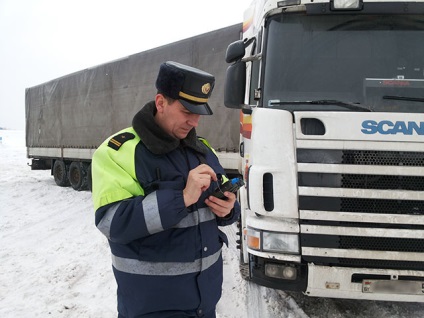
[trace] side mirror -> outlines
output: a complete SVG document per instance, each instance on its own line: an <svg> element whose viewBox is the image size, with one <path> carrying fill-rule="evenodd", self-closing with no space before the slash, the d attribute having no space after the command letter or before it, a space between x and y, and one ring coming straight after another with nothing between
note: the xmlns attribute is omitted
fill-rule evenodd
<svg viewBox="0 0 424 318"><path fill-rule="evenodd" d="M245 53L245 43L243 40L239 40L232 43L227 47L226 56L226 62L228 63L232 63L236 61L240 60L244 57Z"/></svg>
<svg viewBox="0 0 424 318"><path fill-rule="evenodd" d="M227 68L226 74L226 78L224 92L224 103L227 108L241 109L244 102L245 91L246 73L246 63L239 60L234 63ZM244 45L243 47L243 55L244 53Z"/></svg>

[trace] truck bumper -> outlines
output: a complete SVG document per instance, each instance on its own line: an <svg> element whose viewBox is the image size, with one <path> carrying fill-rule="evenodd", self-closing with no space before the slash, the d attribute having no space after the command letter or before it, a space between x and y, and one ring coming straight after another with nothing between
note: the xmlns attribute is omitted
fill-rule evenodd
<svg viewBox="0 0 424 318"><path fill-rule="evenodd" d="M305 294L309 296L354 299L382 300L387 301L416 302L424 302L424 271L403 270L381 269L348 268L338 267L318 266L313 264L308 264L308 279L307 288ZM393 280L393 278L401 280L412 280L420 282L422 290L422 294L409 294L399 293L394 290L382 292L364 292L362 279L372 278L379 280Z"/></svg>

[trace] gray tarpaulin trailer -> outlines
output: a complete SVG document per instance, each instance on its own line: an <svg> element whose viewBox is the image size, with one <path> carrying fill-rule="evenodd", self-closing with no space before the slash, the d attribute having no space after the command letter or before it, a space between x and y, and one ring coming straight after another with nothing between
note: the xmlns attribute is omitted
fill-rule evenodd
<svg viewBox="0 0 424 318"><path fill-rule="evenodd" d="M216 79L216 84L209 103L214 112L214 116L203 116L197 131L198 135L206 138L217 151L223 166L230 172L237 172L239 168L239 114L226 108L223 102L225 74L228 65L225 61L225 52L230 43L241 38L242 24L237 24L139 53L64 76L36 86L26 89L26 135L27 157L31 159L31 169L50 169L57 184L61 186L71 185L76 190L90 188L90 162L95 149L108 137L122 129L131 126L132 118L148 101L153 100L156 92L155 81L161 63L170 60L178 62L204 70L214 75Z"/></svg>

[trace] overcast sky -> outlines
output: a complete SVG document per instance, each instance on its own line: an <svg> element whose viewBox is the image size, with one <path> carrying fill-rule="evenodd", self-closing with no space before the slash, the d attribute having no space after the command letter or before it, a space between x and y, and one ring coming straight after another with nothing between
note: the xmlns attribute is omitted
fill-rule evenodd
<svg viewBox="0 0 424 318"><path fill-rule="evenodd" d="M227 26L242 22L244 10L249 6L252 0L216 0L212 1L196 0L164 0L160 1L134 0L0 0L0 127L12 129L25 129L25 89L74 72L172 42Z"/></svg>

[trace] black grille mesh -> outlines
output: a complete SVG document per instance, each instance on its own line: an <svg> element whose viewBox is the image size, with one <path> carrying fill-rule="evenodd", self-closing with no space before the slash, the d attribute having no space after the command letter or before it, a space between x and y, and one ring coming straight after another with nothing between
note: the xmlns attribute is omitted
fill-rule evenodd
<svg viewBox="0 0 424 318"><path fill-rule="evenodd" d="M375 237L367 237L345 236L339 236L339 247L343 249L359 249L381 251L392 251L415 252L420 252L424 251L424 240L412 239L389 238Z"/></svg>
<svg viewBox="0 0 424 318"><path fill-rule="evenodd" d="M424 215L424 201L356 198L334 198L307 197L299 199L300 209L304 204L306 209L321 210L342 211L364 213L372 213ZM303 246L364 250L409 252L424 253L424 240L420 238L412 239L372 237L325 235L304 235L302 241ZM325 161L330 157L334 159L331 163L355 165L384 166L399 166L424 167L424 152L416 152L374 151L346 150L341 152L338 161L336 152L331 156L318 155L314 156L302 156L306 158L313 158L312 162L330 163L330 162L321 162L321 158ZM339 188L362 189L391 190L424 191L424 177L417 176L340 174L339 179ZM424 269L424 257L422 262L408 262L400 260L377 260L338 258L312 256L305 256L305 260L323 264L360 267ZM338 177L328 175L326 182L331 184ZM384 228L385 224L377 224L377 228ZM325 225L326 221L319 221L318 225ZM319 182L320 178L314 178L313 183ZM344 225L355 227L355 223ZM320 186L318 183L309 186ZM311 224L315 221L304 221ZM307 180L311 180L303 177L302 181ZM403 228L409 228L406 224ZM415 226L410 226L411 230Z"/></svg>
<svg viewBox="0 0 424 318"><path fill-rule="evenodd" d="M405 214L420 215L424 215L424 201L400 200L390 200L382 199L378 200L374 199L342 198L341 201L340 211L347 212L361 212L365 213L388 214Z"/></svg>
<svg viewBox="0 0 424 318"><path fill-rule="evenodd" d="M386 190L394 189L401 190L420 191L424 191L424 177L404 176L399 176L367 175L342 174L342 187L345 188L377 189L388 189Z"/></svg>
<svg viewBox="0 0 424 318"><path fill-rule="evenodd" d="M361 165L380 165L403 166L424 166L424 153L420 152L404 152L382 151L367 151L345 150L343 152L342 161L344 164Z"/></svg>
<svg viewBox="0 0 424 318"><path fill-rule="evenodd" d="M424 177L386 175L388 176L374 175L365 175L343 174L341 177L341 188L348 188L391 190L424 191ZM343 152L342 159L342 164L366 165L414 166L424 167L424 153L418 152L403 152L381 151L359 151L347 150ZM341 211L377 213L412 214L424 214L424 201L388 200L358 199L354 198L341 199Z"/></svg>

